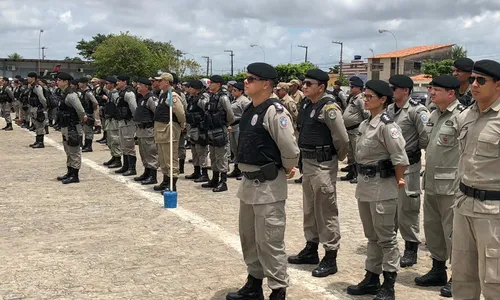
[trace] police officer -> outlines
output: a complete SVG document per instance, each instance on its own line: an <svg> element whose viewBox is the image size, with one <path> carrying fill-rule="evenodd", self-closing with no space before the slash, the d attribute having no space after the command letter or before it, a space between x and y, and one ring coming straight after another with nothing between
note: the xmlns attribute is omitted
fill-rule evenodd
<svg viewBox="0 0 500 300"><path fill-rule="evenodd" d="M347 106L343 113L343 118L349 137L350 144L349 151L347 155L348 165L347 169L348 173L346 176L342 176L340 180L346 181L350 181L355 184L357 181L355 154L356 144L358 133L359 133L358 128L362 121L369 117L369 112L364 109L363 92L363 81L357 76L350 77L350 98L348 101Z"/></svg>
<svg viewBox="0 0 500 300"><path fill-rule="evenodd" d="M342 82L339 80L337 80L334 82L332 95L334 96L338 104L341 108L343 112L347 106L347 97L345 93L341 90Z"/></svg>
<svg viewBox="0 0 500 300"><path fill-rule="evenodd" d="M0 76L0 102L2 113L2 117L5 118L6 126L1 130L11 131L13 130L12 123L11 114L11 110L12 104L15 100L14 94L9 84L9 78L5 77L1 78Z"/></svg>
<svg viewBox="0 0 500 300"><path fill-rule="evenodd" d="M406 150L410 165L405 173L406 187L398 191L398 199L397 224L400 231L401 235L405 241L405 251L401 261L401 267L408 267L417 263L417 255L419 242L419 218L421 202L420 196L421 192L420 185L421 157L421 149L425 149L429 141L428 133L426 130L426 125L429 119L429 113L428 109L417 101L410 98L413 87L413 83L412 79L405 75L394 75L389 80L390 85L394 92L393 98L395 102L388 106L387 112L401 128L403 136L406 142Z"/></svg>
<svg viewBox="0 0 500 300"><path fill-rule="evenodd" d="M94 95L88 85L88 80L85 76L78 79L78 84L80 91L80 99L85 112L87 116L87 121L83 125L83 131L85 136L84 143L82 148L82 152L93 152L92 146L94 131L93 127L95 123L94 111L98 108L98 103Z"/></svg>
<svg viewBox="0 0 500 300"><path fill-rule="evenodd" d="M99 84L94 86L93 91L100 108L99 109L99 113L101 125L103 130L103 134L102 138L96 141L97 142L103 144L107 144L107 132L104 128L106 121L105 122L105 117L104 108L107 102L105 98L103 97L107 95L106 84L106 79L105 77L98 80ZM94 132L97 134L100 132ZM99 130L101 129L100 127Z"/></svg>
<svg viewBox="0 0 500 300"><path fill-rule="evenodd" d="M134 136L136 130L136 126L133 120L134 114L137 107L137 103L135 91L133 89L129 84L131 78L127 75L118 75L116 84L119 95L116 106L117 108L117 116L121 149L123 153L123 167L114 172L126 176L136 175L136 156Z"/></svg>
<svg viewBox="0 0 500 300"><path fill-rule="evenodd" d="M30 72L27 76L28 76L28 82L30 85L28 97L29 104L31 108L30 110L31 114L31 119L34 126L36 135L36 139L35 143L31 144L30 147L35 148L44 148L45 122L47 119L47 101L44 95L42 87L38 83L38 74L34 72Z"/></svg>
<svg viewBox="0 0 500 300"><path fill-rule="evenodd" d="M241 171L238 166L237 152L239 140L239 125L241 117L245 109L251 102L244 93L244 84L241 82L234 82L232 85L232 96L235 100L231 104L231 108L233 112L234 116L234 120L232 124L228 127L229 135L229 139L231 150L234 155L234 168L232 172L227 175L227 177L241 179Z"/></svg>
<svg viewBox="0 0 500 300"><path fill-rule="evenodd" d="M189 83L190 98L188 102L188 106L186 112L186 121L189 125L189 134L190 140L193 145L191 148L194 168L194 172L191 174L186 176L186 179L194 180L194 182L205 182L209 181L208 172L208 142L207 129L204 120L204 110L209 100L209 95L203 92L204 88L203 83L199 80L194 80Z"/></svg>
<svg viewBox="0 0 500 300"><path fill-rule="evenodd" d="M420 286L445 286L447 283L446 262L451 253L451 239L453 220L453 205L458 187L459 179L457 175L457 170L459 157L458 142L456 135L455 125L460 114L466 107L457 100L458 90L460 83L454 76L445 75L434 78L430 84L431 88L430 93L433 102L439 108L432 112L427 125L427 130L429 134L429 143L426 150L426 163L424 179L425 192L424 199L424 228L427 246L432 256L432 269L425 275L415 278L416 284ZM440 294L451 297L451 286L449 286Z"/></svg>
<svg viewBox="0 0 500 300"><path fill-rule="evenodd" d="M98 94L96 93L97 89L101 89L101 80L97 78L92 78L90 82L91 82L90 88L98 104L97 108L95 109L93 114L94 116L95 121L94 126L94 134L101 134L102 129L102 125L100 113L101 111L99 105L99 100L97 97Z"/></svg>
<svg viewBox="0 0 500 300"><path fill-rule="evenodd" d="M498 299L500 294L500 173L500 134L500 63L490 60L479 60L474 65L470 81L472 85L472 94L476 102L461 114L456 125L458 136L460 156L458 167L458 176L461 180L454 207L452 248L453 298L458 300L467 299L479 299L481 292L485 300Z"/></svg>
<svg viewBox="0 0 500 300"><path fill-rule="evenodd" d="M289 86L289 94L296 103L299 104L304 98L304 94L300 89L300 88L302 85L301 81L296 79L294 79L290 81Z"/></svg>
<svg viewBox="0 0 500 300"><path fill-rule="evenodd" d="M289 89L289 84L284 82L280 82L276 87L277 93L278 98L280 99L280 103L286 108L291 115L294 126L297 124L298 114L297 104L289 94L288 95ZM296 137L297 136L298 132L295 132Z"/></svg>
<svg viewBox="0 0 500 300"><path fill-rule="evenodd" d="M20 124L19 120L20 122L21 111L20 113L21 107L20 96L22 91L23 85L22 80L21 82L22 77L20 75L16 75L15 79L14 80L14 86L12 90L14 95L14 100L12 104L15 114L15 121L17 121L19 126Z"/></svg>
<svg viewBox="0 0 500 300"><path fill-rule="evenodd" d="M105 130L107 133L107 144L110 151L112 157L109 161L102 163L109 168L118 168L122 167L121 157L122 155L122 149L120 143L119 126L117 116L117 105L119 97L119 94L116 88L117 78L110 76L106 78L106 90L108 91L107 95L103 95L103 99L107 102L104 107L105 123Z"/></svg>
<svg viewBox="0 0 500 300"><path fill-rule="evenodd" d="M87 116L82 105L80 100L77 95L70 86L70 81L74 79L69 73L59 73L57 83L63 94L63 99L59 104L59 114L58 118L60 123L64 149L67 157L67 172L65 175L57 177L57 180L62 181L63 184L75 183L79 182L79 170L81 167L81 158L80 137L82 133L82 127L80 123L87 121Z"/></svg>
<svg viewBox="0 0 500 300"><path fill-rule="evenodd" d="M28 86L28 82L27 79L21 79L22 86L19 98L21 103L20 118L22 123L21 128L26 128L26 129L30 128L30 111L29 98L30 90Z"/></svg>
<svg viewBox="0 0 500 300"><path fill-rule="evenodd" d="M184 174L184 169L186 154L186 146L187 128L184 128L181 132L181 134L178 143L179 168L179 174ZM174 78L173 85L174 90L181 98L181 102L183 106L185 112L186 114L187 105L188 107L186 96L182 89L180 88L179 87L179 79L176 73L170 73L173 77Z"/></svg>
<svg viewBox="0 0 500 300"><path fill-rule="evenodd" d="M325 250L325 255L317 267L311 274L316 277L324 277L337 272L336 256L340 243L340 233L336 195L336 181L338 170L338 160L342 161L347 154L349 144L348 135L344 125L340 108L332 97L326 93L329 77L327 73L319 69L314 69L307 72L303 85L303 91L306 98L301 103L300 121L301 127L298 144L302 155L303 180L302 184L303 190L304 229L306 246L298 255L289 257L288 262L294 264L318 264L319 260L318 253L318 244L322 243Z"/></svg>
<svg viewBox="0 0 500 300"><path fill-rule="evenodd" d="M244 176L239 188L237 195L240 200L240 210L239 219L240 237L244 260L247 266L248 274L247 282L239 291L230 293L226 296L226 300L259 299L264 299L262 286L263 278L267 277L269 286L272 290L270 300L285 299L288 282L284 236L286 222L285 203L287 196L287 178L293 177L298 158L299 152L293 133L293 128L290 115L277 100L270 98L272 93L273 85L272 81L278 77L276 70L270 65L263 63L252 63L247 67L248 76L245 82L245 92L252 100L252 104L247 107L240 120L240 144L238 148L238 162ZM259 151L248 151L248 149L259 149Z"/></svg>
<svg viewBox="0 0 500 300"><path fill-rule="evenodd" d="M154 141L154 115L158 102L158 98L151 92L151 81L147 78L137 78L138 100L138 105L135 113L134 120L137 125L136 135L139 143L139 151L144 168L144 174L134 178L135 181L139 181L144 185L153 184L157 184L158 154L157 146Z"/></svg>
<svg viewBox="0 0 500 300"><path fill-rule="evenodd" d="M403 189L405 185L403 175L408 164L408 158L405 151L405 142L400 128L384 110L387 105L392 102L393 91L386 82L378 80L371 80L366 83L365 99L365 109L369 110L371 117L360 124L355 158L358 170L358 184L356 188L356 197L358 201L358 208L365 236L368 240L365 264L366 273L364 278L359 284L347 287L347 293L351 295L376 295L375 300L395 300L394 284L396 280L400 257L397 242L396 223L395 219L398 203L398 189ZM384 284L380 286L380 276L383 272Z"/></svg>
<svg viewBox="0 0 500 300"><path fill-rule="evenodd" d="M211 94L210 99L205 110L205 123L208 130L208 134L210 158L212 165L213 176L209 182L202 184L202 188L212 188L214 192L220 192L227 191L228 151L228 133L227 129L234 120L234 116L228 95L226 90L222 89L223 79L220 75L213 75L210 79L210 84L209 89Z"/></svg>
<svg viewBox="0 0 500 300"><path fill-rule="evenodd" d="M154 186L154 190L162 192L167 190L176 191L176 185L179 173L178 144L181 132L185 125L185 112L181 101L181 97L173 90L173 76L169 73L163 73L161 76L154 78L159 81L159 86L163 92L160 95L159 101L154 114L154 139L158 149L158 155L160 167L163 174L163 181L158 185ZM172 175L170 175L170 155L172 155ZM172 153L170 153L170 142L173 144ZM172 141L170 141L170 133L169 130L172 130ZM173 183L170 187L170 176L172 176ZM172 111L172 120L170 120L170 108Z"/></svg>
<svg viewBox="0 0 500 300"><path fill-rule="evenodd" d="M457 98L461 104L467 107L471 106L474 102L471 90L471 85L468 80L472 73L472 69L474 65L474 61L469 58L461 58L454 61L453 72L453 76L455 76L460 83L459 93Z"/></svg>

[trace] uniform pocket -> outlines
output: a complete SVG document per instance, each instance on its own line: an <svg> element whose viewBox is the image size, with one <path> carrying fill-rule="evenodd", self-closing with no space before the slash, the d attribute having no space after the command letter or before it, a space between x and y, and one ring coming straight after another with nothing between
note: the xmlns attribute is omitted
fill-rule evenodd
<svg viewBox="0 0 500 300"><path fill-rule="evenodd" d="M479 135L475 154L478 156L486 157L491 158L498 158L500 153L500 149L499 145L500 141L500 136L495 136L483 133Z"/></svg>
<svg viewBox="0 0 500 300"><path fill-rule="evenodd" d="M463 128L458 137L459 145L459 152L462 153L464 152L466 143L467 128L464 129Z"/></svg>
<svg viewBox="0 0 500 300"><path fill-rule="evenodd" d="M265 220L266 234L265 234L267 242L276 242L283 241L284 239L285 227L286 217L283 215L271 215L273 216L268 216Z"/></svg>
<svg viewBox="0 0 500 300"><path fill-rule="evenodd" d="M496 215L500 213L500 205L499 201L480 201L476 199L476 200L473 201L473 210L475 213L492 215Z"/></svg>
<svg viewBox="0 0 500 300"><path fill-rule="evenodd" d="M488 248L488 246L485 250L485 272L486 272L484 281L488 284L500 284L500 249L496 248Z"/></svg>
<svg viewBox="0 0 500 300"><path fill-rule="evenodd" d="M436 167L434 176L435 184L436 194L441 195L454 195L457 188L457 184L456 179L457 168Z"/></svg>
<svg viewBox="0 0 500 300"><path fill-rule="evenodd" d="M397 209L397 205L395 202L391 201L382 201L384 202L379 202L375 204L375 208L377 215L377 217L374 223L378 225L387 226L394 226L395 224L395 214Z"/></svg>
<svg viewBox="0 0 500 300"><path fill-rule="evenodd" d="M438 142L437 140L438 145L445 147L452 147L456 145L457 141L455 131L453 128L449 127L444 127L439 130L438 135Z"/></svg>

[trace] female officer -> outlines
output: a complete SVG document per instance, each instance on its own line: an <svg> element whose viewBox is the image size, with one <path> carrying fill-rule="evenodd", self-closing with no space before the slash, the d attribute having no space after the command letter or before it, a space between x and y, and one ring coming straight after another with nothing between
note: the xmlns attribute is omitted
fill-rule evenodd
<svg viewBox="0 0 500 300"><path fill-rule="evenodd" d="M401 133L401 129L384 111L388 104L392 103L393 92L387 82L379 80L371 80L366 83L365 101L365 109L370 111L371 117L361 123L357 140L357 148L355 154L358 171L358 184L356 190L359 212L365 235L368 240L367 253L365 264L366 273L365 277L359 284L348 287L347 292L352 295L362 295L369 294L376 295L375 300L394 300L394 284L396 279L400 256L396 239L395 222L395 216L397 209L397 197L399 188L404 188L405 184L403 177L406 167L409 163L405 150L405 141ZM379 276L383 272L384 282L381 287Z"/></svg>

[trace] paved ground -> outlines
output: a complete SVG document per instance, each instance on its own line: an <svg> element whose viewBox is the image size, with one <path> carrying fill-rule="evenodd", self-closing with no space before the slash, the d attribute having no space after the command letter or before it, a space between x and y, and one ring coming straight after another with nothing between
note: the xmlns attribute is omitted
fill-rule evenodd
<svg viewBox="0 0 500 300"><path fill-rule="evenodd" d="M0 300L25 299L224 299L227 292L238 288L244 283L246 275L240 249L237 226L238 200L235 196L238 182L230 179L228 192L216 194L202 189L196 184L183 179L179 182L179 209L167 210L162 207L162 196L126 178L114 174L100 164L110 158L105 146L95 144L93 153L85 153L81 173L81 183L64 186L54 178L66 172L60 133L53 131L46 137L46 149L32 149L28 146L34 139L32 134L16 126L12 132L0 131L0 220ZM349 297L345 292L346 286L359 282L364 274L363 268L366 246L354 196L355 185L339 182L337 186L339 206L341 216L342 244L338 259L339 271L336 275L321 279L310 277L310 271L314 268L290 266L291 285L288 291L289 299L371 299L371 297ZM428 252L422 246L417 266L401 271L397 280L396 293L398 299L439 299L439 288L420 288L413 285L414 277L426 272L431 263ZM288 219L286 235L287 253L294 254L304 246L302 230L302 187L290 182L287 206ZM191 172L193 167L187 166L187 173Z"/></svg>

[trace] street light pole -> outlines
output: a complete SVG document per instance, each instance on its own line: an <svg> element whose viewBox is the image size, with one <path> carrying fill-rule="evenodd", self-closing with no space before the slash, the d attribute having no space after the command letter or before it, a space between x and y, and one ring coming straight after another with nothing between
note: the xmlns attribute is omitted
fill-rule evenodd
<svg viewBox="0 0 500 300"><path fill-rule="evenodd" d="M396 44L396 52L398 49L398 44L397 39L393 32L392 32L388 30L383 29L379 29L378 32L381 34L386 32L390 33L394 37ZM399 60L397 56L396 58L395 66L396 68L396 72L394 73L398 74L399 73L398 60Z"/></svg>
<svg viewBox="0 0 500 300"><path fill-rule="evenodd" d="M340 73L339 77L342 78L343 74L343 42L337 41L332 41L332 43L337 44L341 46L340 57L339 68L340 66Z"/></svg>
<svg viewBox="0 0 500 300"><path fill-rule="evenodd" d="M309 61L307 60L308 56L308 46L300 45L298 45L298 47L307 49L305 51L305 62Z"/></svg>
<svg viewBox="0 0 500 300"><path fill-rule="evenodd" d="M203 56L201 57L207 60L207 64L206 73L207 77L209 76L210 62L210 57L206 56Z"/></svg>
<svg viewBox="0 0 500 300"><path fill-rule="evenodd" d="M266 57L264 49L260 46L255 44L251 44L250 47L257 47L261 49L263 53L264 58L264 62L266 61Z"/></svg>
<svg viewBox="0 0 500 300"><path fill-rule="evenodd" d="M232 54L230 54L231 58L231 76L234 76L234 59L233 61L234 54L233 50L224 50L224 52L228 52Z"/></svg>
<svg viewBox="0 0 500 300"><path fill-rule="evenodd" d="M39 34L39 45L38 50L39 50L38 67L38 75L40 75L41 63L41 36L44 31L43 29L40 29Z"/></svg>

